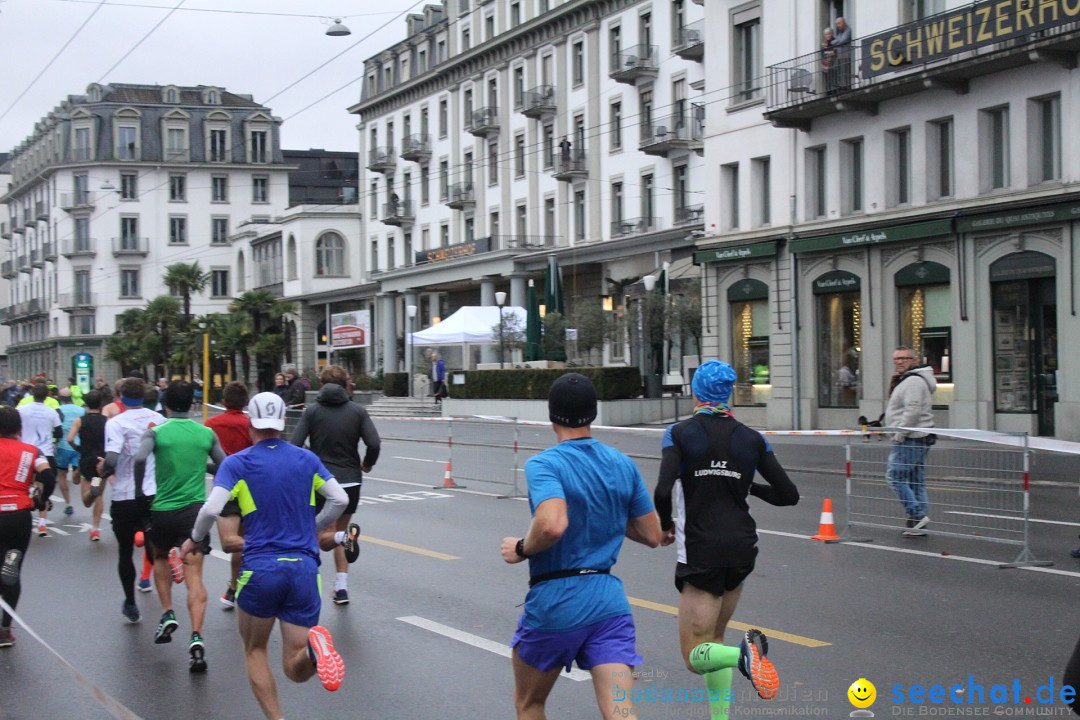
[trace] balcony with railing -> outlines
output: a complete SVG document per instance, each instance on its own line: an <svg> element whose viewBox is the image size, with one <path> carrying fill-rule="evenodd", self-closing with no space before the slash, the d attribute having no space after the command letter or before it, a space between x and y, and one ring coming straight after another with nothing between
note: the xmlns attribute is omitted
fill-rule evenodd
<svg viewBox="0 0 1080 720"><path fill-rule="evenodd" d="M617 220L611 222L611 236L614 238L643 234L657 230L657 219L650 217L642 217L638 218L633 218Z"/></svg>
<svg viewBox="0 0 1080 720"><path fill-rule="evenodd" d="M20 234L20 235L25 233L25 223L17 216L13 216L12 219L10 231L14 234Z"/></svg>
<svg viewBox="0 0 1080 720"><path fill-rule="evenodd" d="M30 252L30 258L31 266L35 268L44 268L44 257L41 249L32 249Z"/></svg>
<svg viewBox="0 0 1080 720"><path fill-rule="evenodd" d="M24 254L17 257L17 268L19 272L27 273L31 273L33 269L30 260L30 254Z"/></svg>
<svg viewBox="0 0 1080 720"><path fill-rule="evenodd" d="M554 85L540 85L524 93L522 105L520 111L528 118L539 119L547 115L551 115L557 112L556 95Z"/></svg>
<svg viewBox="0 0 1080 720"><path fill-rule="evenodd" d="M391 146L385 146L383 147L376 147L369 151L369 160L367 168L371 171L386 174L392 172L396 166L395 149Z"/></svg>
<svg viewBox="0 0 1080 720"><path fill-rule="evenodd" d="M850 110L876 113L878 104L926 89L948 89L965 94L971 79L1036 63L1050 62L1074 69L1080 45L1080 20L1055 12L1044 15L1021 3L1006 3L984 0L899 26L853 41L848 48L837 48L835 53L812 52L766 68L765 75L754 83L765 91L765 116L775 126L808 129L815 118Z"/></svg>
<svg viewBox="0 0 1080 720"><path fill-rule="evenodd" d="M7 239L11 239L13 234L12 228L12 224L9 222L0 223L0 238Z"/></svg>
<svg viewBox="0 0 1080 720"><path fill-rule="evenodd" d="M95 254L96 240L93 238L68 238L63 241L61 253L65 258L78 257L93 257Z"/></svg>
<svg viewBox="0 0 1080 720"><path fill-rule="evenodd" d="M639 79L648 78L653 79L658 76L659 55L658 46L650 45L638 45L625 50L611 53L609 77L619 83L635 84Z"/></svg>
<svg viewBox="0 0 1080 720"><path fill-rule="evenodd" d="M430 134L415 134L407 137L402 140L402 146L400 156L403 160L423 163L430 159L432 153L431 148Z"/></svg>
<svg viewBox="0 0 1080 720"><path fill-rule="evenodd" d="M48 204L44 201L36 201L35 206L35 216L37 220L48 220L49 216L49 211Z"/></svg>
<svg viewBox="0 0 1080 720"><path fill-rule="evenodd" d="M15 260L4 260L0 265L0 276L7 279L11 279L17 277L17 271L15 263Z"/></svg>
<svg viewBox="0 0 1080 720"><path fill-rule="evenodd" d="M499 119L498 108L494 106L489 106L475 110L469 119L466 131L475 136L482 137L497 134L499 130Z"/></svg>
<svg viewBox="0 0 1080 720"><path fill-rule="evenodd" d="M703 61L705 53L704 28L704 18L678 29L672 51L676 55L687 60Z"/></svg>
<svg viewBox="0 0 1080 720"><path fill-rule="evenodd" d="M474 184L470 182L449 185L445 204L452 209L461 210L473 208L476 205Z"/></svg>
<svg viewBox="0 0 1080 720"><path fill-rule="evenodd" d="M60 309L69 312L73 310L96 308L97 302L95 293L85 292L77 292L70 294L60 294L57 299L57 303Z"/></svg>
<svg viewBox="0 0 1080 720"><path fill-rule="evenodd" d="M57 258L56 244L53 242L44 242L42 250L44 261L55 261Z"/></svg>
<svg viewBox="0 0 1080 720"><path fill-rule="evenodd" d="M525 251L547 249L556 247L560 238L559 236L504 235L493 235L489 237L492 250L521 250Z"/></svg>
<svg viewBox="0 0 1080 720"><path fill-rule="evenodd" d="M705 209L702 203L697 205L676 207L674 214L674 223L678 225L699 224L704 222L704 211Z"/></svg>
<svg viewBox="0 0 1080 720"><path fill-rule="evenodd" d="M114 257L131 256L139 256L144 257L148 255L149 251L149 238L127 235L119 237L112 237L112 253Z"/></svg>
<svg viewBox="0 0 1080 720"><path fill-rule="evenodd" d="M69 212L73 210L89 210L93 209L95 202L94 193L85 190L68 193L62 193L60 205L62 209Z"/></svg>
<svg viewBox="0 0 1080 720"><path fill-rule="evenodd" d="M38 299L33 299L8 307L4 313L0 314L0 323L6 324L10 324L11 322L25 320L37 316L47 314L47 307L44 302Z"/></svg>
<svg viewBox="0 0 1080 720"><path fill-rule="evenodd" d="M75 147L70 149L71 162L87 162L94 159L94 155L92 149L87 147Z"/></svg>
<svg viewBox="0 0 1080 720"><path fill-rule="evenodd" d="M400 227L411 227L415 222L415 214L411 200L393 200L383 205L382 224Z"/></svg>
<svg viewBox="0 0 1080 720"><path fill-rule="evenodd" d="M552 177L558 181L569 182L588 176L588 172L585 153L582 149L568 154L556 153L553 158Z"/></svg>
<svg viewBox="0 0 1080 720"><path fill-rule="evenodd" d="M702 123L693 118L692 113L683 113L640 125L640 138L639 149L648 155L667 157L673 151L683 152L703 150L703 132Z"/></svg>

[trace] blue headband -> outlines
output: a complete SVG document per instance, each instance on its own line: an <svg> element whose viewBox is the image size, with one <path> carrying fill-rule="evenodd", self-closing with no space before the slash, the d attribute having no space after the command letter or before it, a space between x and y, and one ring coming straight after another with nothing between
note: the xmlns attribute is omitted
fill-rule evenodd
<svg viewBox="0 0 1080 720"><path fill-rule="evenodd" d="M138 406L144 403L144 397L133 397L121 394L121 399L122 403L126 406Z"/></svg>

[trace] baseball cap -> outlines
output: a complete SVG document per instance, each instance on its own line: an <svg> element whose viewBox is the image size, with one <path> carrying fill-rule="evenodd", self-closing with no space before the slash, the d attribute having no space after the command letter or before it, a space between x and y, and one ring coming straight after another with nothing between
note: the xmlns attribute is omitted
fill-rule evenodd
<svg viewBox="0 0 1080 720"><path fill-rule="evenodd" d="M572 428L582 427L590 424L595 420L597 413L597 394L594 386L590 379L578 373L568 373L559 377L551 386L548 400L550 421L559 425Z"/></svg>
<svg viewBox="0 0 1080 720"><path fill-rule="evenodd" d="M248 410L251 426L257 429L275 429L280 431L284 430L285 405L282 399L274 393L268 392L261 392L254 396L248 404Z"/></svg>
<svg viewBox="0 0 1080 720"><path fill-rule="evenodd" d="M729 400L736 377L736 373L730 364L719 360L709 360L698 367L694 374L692 385L693 395L703 402L710 403L725 403Z"/></svg>

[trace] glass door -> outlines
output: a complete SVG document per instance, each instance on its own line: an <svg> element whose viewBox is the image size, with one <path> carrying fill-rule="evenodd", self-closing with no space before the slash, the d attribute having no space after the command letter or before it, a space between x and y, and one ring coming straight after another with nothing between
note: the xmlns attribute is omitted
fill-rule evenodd
<svg viewBox="0 0 1080 720"><path fill-rule="evenodd" d="M1032 288L1034 335L1032 365L1034 370L1036 411L1038 416L1038 435L1043 436L1051 436L1055 435L1054 406L1058 398L1057 316L1056 299L1056 282L1052 277L1031 282Z"/></svg>

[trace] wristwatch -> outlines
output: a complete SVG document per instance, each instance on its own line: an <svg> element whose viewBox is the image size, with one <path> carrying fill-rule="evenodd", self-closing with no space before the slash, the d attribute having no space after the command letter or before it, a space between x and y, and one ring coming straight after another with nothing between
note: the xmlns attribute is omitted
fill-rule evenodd
<svg viewBox="0 0 1080 720"><path fill-rule="evenodd" d="M517 542L515 546L515 551L518 557L525 559L531 557L524 552L524 545L525 539L521 537Z"/></svg>

